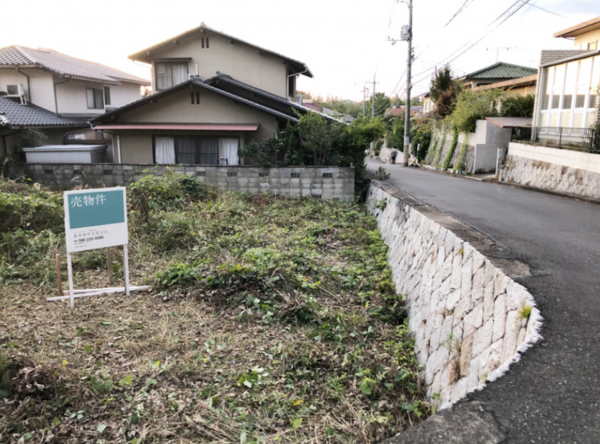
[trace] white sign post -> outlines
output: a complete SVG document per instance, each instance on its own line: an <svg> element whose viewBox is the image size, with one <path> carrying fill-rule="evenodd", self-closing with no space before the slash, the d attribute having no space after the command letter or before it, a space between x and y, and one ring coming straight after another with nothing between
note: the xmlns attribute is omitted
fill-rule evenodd
<svg viewBox="0 0 600 444"><path fill-rule="evenodd" d="M71 308L73 308L75 298L111 293L125 292L128 297L131 290L142 290L152 288L147 286L130 287L129 282L128 253L128 233L126 195L126 188L104 188L64 192L65 224L69 289L68 295L46 298L50 301L70 299ZM96 249L113 247L123 245L124 257L124 287L116 287L81 290L74 290L72 267L72 253Z"/></svg>

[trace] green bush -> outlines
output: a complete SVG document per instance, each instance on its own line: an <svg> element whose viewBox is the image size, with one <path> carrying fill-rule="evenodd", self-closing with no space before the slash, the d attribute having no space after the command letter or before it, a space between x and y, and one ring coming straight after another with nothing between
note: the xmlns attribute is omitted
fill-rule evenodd
<svg viewBox="0 0 600 444"><path fill-rule="evenodd" d="M216 195L213 187L206 184L197 178L170 172L160 176L148 175L135 182L129 186L128 197L131 208L140 214L141 220L146 221L151 213L158 211L166 211L182 209L192 202L197 201L203 201L213 199Z"/></svg>
<svg viewBox="0 0 600 444"><path fill-rule="evenodd" d="M505 92L498 90L475 91L469 90L463 90L459 96L455 109L449 118L454 128L461 133L467 133L475 131L477 120L483 120L487 117L498 116L497 105Z"/></svg>
<svg viewBox="0 0 600 444"><path fill-rule="evenodd" d="M32 188L32 192L9 193L0 191L0 233L15 230L21 228L36 231L40 231L46 229L50 229L56 232L60 232L64 231L63 223L64 215L64 211L62 203L62 197L58 195L54 195L41 191L36 191Z"/></svg>
<svg viewBox="0 0 600 444"><path fill-rule="evenodd" d="M501 117L521 117L528 118L533 117L535 99L534 95L529 94L525 96L515 95L510 95L501 99Z"/></svg>

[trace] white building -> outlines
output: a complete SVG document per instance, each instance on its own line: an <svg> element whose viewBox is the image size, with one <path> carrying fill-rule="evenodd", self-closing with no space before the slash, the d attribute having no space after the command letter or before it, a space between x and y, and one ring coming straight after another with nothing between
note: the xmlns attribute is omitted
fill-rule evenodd
<svg viewBox="0 0 600 444"><path fill-rule="evenodd" d="M48 49L33 49L20 46L11 46L0 49L0 114L4 113L4 118L0 120L0 156L11 152L19 137L18 130L24 128L33 128L44 132L45 115L53 121L52 131L48 131L49 143L61 143L67 127L71 132L75 128L89 128L88 120L137 100L141 98L141 87L150 85L150 81L92 62L79 59ZM78 139L96 139L97 135L89 131L79 135ZM21 113L11 102L30 109L23 108ZM65 129L61 133L57 128Z"/></svg>
<svg viewBox="0 0 600 444"><path fill-rule="evenodd" d="M600 39L600 16L592 20L556 33L554 37L573 39L576 49L568 51L542 51L533 127L541 128L555 128L584 130L594 128L600 123L598 110L600 103L598 96L598 88L600 84L600 52L597 47ZM567 134L576 134L573 130Z"/></svg>

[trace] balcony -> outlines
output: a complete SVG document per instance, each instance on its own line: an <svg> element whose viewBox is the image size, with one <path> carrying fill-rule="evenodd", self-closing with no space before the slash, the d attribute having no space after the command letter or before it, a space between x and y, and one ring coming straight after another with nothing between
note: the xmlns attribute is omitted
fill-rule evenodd
<svg viewBox="0 0 600 444"><path fill-rule="evenodd" d="M543 127L533 127L529 128L512 128L511 142L524 142L563 149L594 153L600 153L600 137L594 129L590 128Z"/></svg>

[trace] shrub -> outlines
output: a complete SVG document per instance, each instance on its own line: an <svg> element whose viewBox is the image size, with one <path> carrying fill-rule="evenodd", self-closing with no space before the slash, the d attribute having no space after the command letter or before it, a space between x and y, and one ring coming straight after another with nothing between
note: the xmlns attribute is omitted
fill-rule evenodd
<svg viewBox="0 0 600 444"><path fill-rule="evenodd" d="M533 117L535 100L535 96L530 94L525 96L513 95L508 96L501 99L501 117Z"/></svg>
<svg viewBox="0 0 600 444"><path fill-rule="evenodd" d="M383 181L388 179L390 178L390 174L382 167L380 166L378 170L375 172L375 176L377 180Z"/></svg>
<svg viewBox="0 0 600 444"><path fill-rule="evenodd" d="M140 214L142 221L146 221L150 213L158 211L164 211L181 209L185 208L188 204L194 201L201 201L213 199L216 195L214 188L206 184L197 178L170 172L160 176L148 175L135 182L129 186L128 198L131 207Z"/></svg>
<svg viewBox="0 0 600 444"><path fill-rule="evenodd" d="M456 108L450 117L450 121L455 129L462 133L474 132L477 120L482 120L486 118L498 115L498 112L496 108L497 104L504 94L504 92L499 90L473 91L471 90L464 90L458 98Z"/></svg>
<svg viewBox="0 0 600 444"><path fill-rule="evenodd" d="M46 229L50 229L56 232L61 232L65 229L63 225L64 211L61 197L57 195L51 195L45 192L33 190L31 193L22 192L14 193L9 193L0 191L0 232L12 231L19 228L40 231Z"/></svg>

